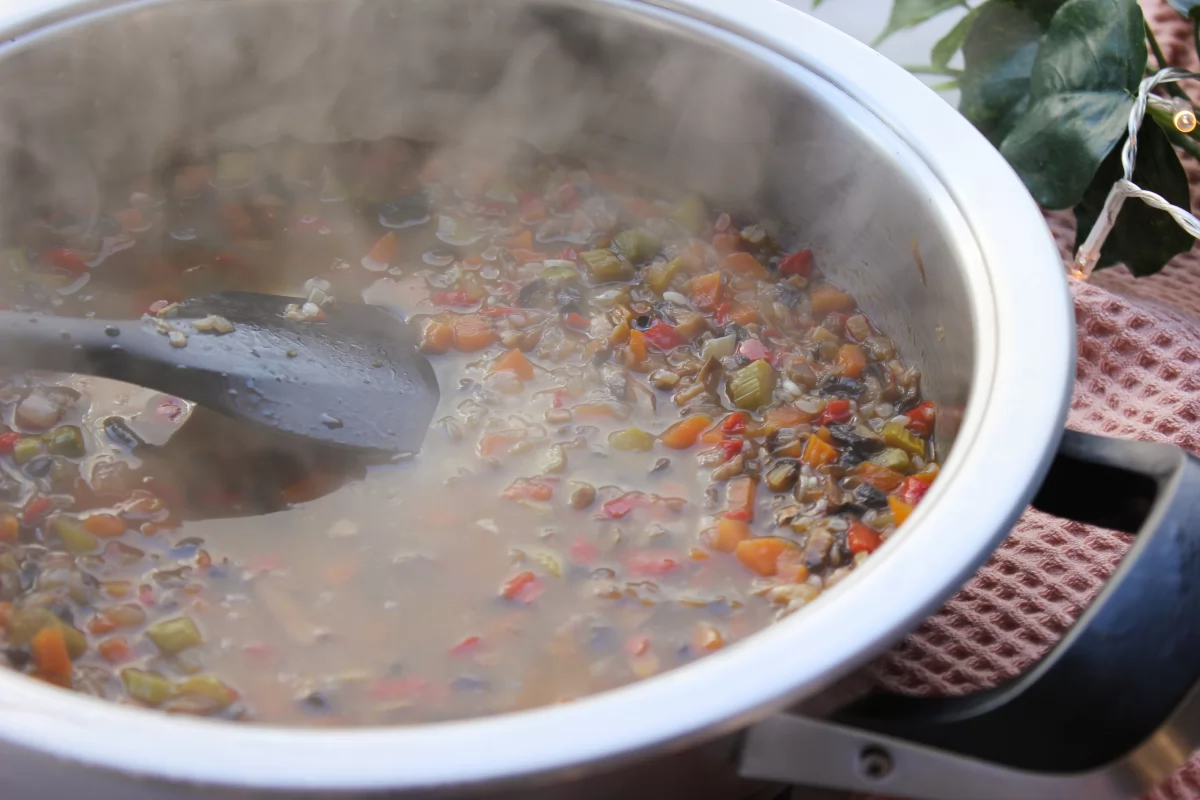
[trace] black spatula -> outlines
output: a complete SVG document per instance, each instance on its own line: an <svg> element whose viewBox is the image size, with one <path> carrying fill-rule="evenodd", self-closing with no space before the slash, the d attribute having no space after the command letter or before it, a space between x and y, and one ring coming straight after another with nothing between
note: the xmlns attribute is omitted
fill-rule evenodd
<svg viewBox="0 0 1200 800"><path fill-rule="evenodd" d="M358 304L336 305L320 321L298 321L284 317L288 304L304 304L302 299L238 292L203 295L181 303L171 316L156 320L99 320L0 312L0 363L12 366L89 374L144 386L195 402L231 418L251 422L322 444L386 454L418 452L429 426L440 395L432 367L416 349L413 335L402 321L383 308ZM214 316L233 324L233 330L219 333L226 325Z"/></svg>

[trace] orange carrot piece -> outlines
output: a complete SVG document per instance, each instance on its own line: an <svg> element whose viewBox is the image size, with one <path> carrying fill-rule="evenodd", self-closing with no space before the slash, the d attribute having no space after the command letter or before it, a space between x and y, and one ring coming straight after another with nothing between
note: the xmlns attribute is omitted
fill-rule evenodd
<svg viewBox="0 0 1200 800"><path fill-rule="evenodd" d="M716 310L721 301L722 295L722 275L718 271L693 278L690 283L689 290L692 302L698 310L711 312Z"/></svg>
<svg viewBox="0 0 1200 800"><path fill-rule="evenodd" d="M731 553L736 551L739 544L750 537L750 527L746 521L722 517L718 520L716 526L709 532L708 543L711 548L720 552Z"/></svg>
<svg viewBox="0 0 1200 800"><path fill-rule="evenodd" d="M114 664L124 663L133 657L133 651L124 637L114 637L103 641L97 646L98 653L107 661Z"/></svg>
<svg viewBox="0 0 1200 800"><path fill-rule="evenodd" d="M30 643L37 675L47 681L64 686L69 686L71 681L71 661L62 627L56 625L50 625L37 632Z"/></svg>
<svg viewBox="0 0 1200 800"><path fill-rule="evenodd" d="M908 519L915 507L904 502L895 496L888 496L888 504L897 525L901 525Z"/></svg>
<svg viewBox="0 0 1200 800"><path fill-rule="evenodd" d="M543 261L550 257L548 254L538 251L530 249L513 249L509 251L519 263L524 264L534 263Z"/></svg>
<svg viewBox="0 0 1200 800"><path fill-rule="evenodd" d="M419 349L426 354L443 354L453 349L455 341L454 331L451 326L441 322L430 320L423 325Z"/></svg>
<svg viewBox="0 0 1200 800"><path fill-rule="evenodd" d="M844 344L839 348L836 359L836 363L841 369L843 376L856 379L860 377L867 365L867 360L864 352L859 346L852 344Z"/></svg>
<svg viewBox="0 0 1200 800"><path fill-rule="evenodd" d="M524 381L532 380L534 376L534 367L520 350L515 348L508 351L497 359L490 367L489 372L511 371Z"/></svg>
<svg viewBox="0 0 1200 800"><path fill-rule="evenodd" d="M747 475L743 475L729 480L726 491L726 502L727 512L734 512L747 521L752 521L754 517L754 509L757 486L757 478Z"/></svg>
<svg viewBox="0 0 1200 800"><path fill-rule="evenodd" d="M755 308L747 304L739 304L734 305L729 311L728 316L729 320L743 326L751 324L757 321L758 317L758 313Z"/></svg>
<svg viewBox="0 0 1200 800"><path fill-rule="evenodd" d="M867 462L863 462L852 469L851 474L856 475L864 482L883 492L890 492L900 487L904 480L904 476L900 473L885 467Z"/></svg>
<svg viewBox="0 0 1200 800"><path fill-rule="evenodd" d="M120 517L109 514L96 514L86 518L82 524L86 531L101 538L116 538L125 532L127 527L124 521Z"/></svg>
<svg viewBox="0 0 1200 800"><path fill-rule="evenodd" d="M791 405L784 405L772 408L766 413L765 422L765 427L768 433L783 428L788 428L808 422L814 417Z"/></svg>
<svg viewBox="0 0 1200 800"><path fill-rule="evenodd" d="M647 348L644 335L640 330L631 329L629 333L629 342L630 350L635 362L639 364L645 362L647 355Z"/></svg>
<svg viewBox="0 0 1200 800"><path fill-rule="evenodd" d="M454 323L453 329L455 345L458 350L464 352L473 352L489 346L497 340L497 334L490 321L477 315L465 315L458 318Z"/></svg>
<svg viewBox="0 0 1200 800"><path fill-rule="evenodd" d="M743 252L734 252L724 257L722 261L722 268L738 275L760 279L765 279L769 277L769 273L753 255Z"/></svg>
<svg viewBox="0 0 1200 800"><path fill-rule="evenodd" d="M519 441L520 437L511 432L501 432L497 433L486 434L480 438L477 448L479 455L486 457L500 455L508 452L509 447Z"/></svg>
<svg viewBox="0 0 1200 800"><path fill-rule="evenodd" d="M505 242L505 247L512 249L533 250L533 239L532 232L527 229Z"/></svg>
<svg viewBox="0 0 1200 800"><path fill-rule="evenodd" d="M833 312L848 313L856 308L856 303L852 297L831 284L823 283L812 287L809 292L812 313L817 316L823 315Z"/></svg>
<svg viewBox="0 0 1200 800"><path fill-rule="evenodd" d="M389 231L385 234L373 245L368 254L368 258L380 264L390 264L397 254L398 248L398 241L394 232Z"/></svg>
<svg viewBox="0 0 1200 800"><path fill-rule="evenodd" d="M777 537L760 537L745 540L739 543L736 548L736 556L743 565L760 575L768 577L778 574L780 558L798 549L798 545L792 541Z"/></svg>
<svg viewBox="0 0 1200 800"><path fill-rule="evenodd" d="M736 233L716 234L712 240L713 247L722 257L741 250L742 237Z"/></svg>
<svg viewBox="0 0 1200 800"><path fill-rule="evenodd" d="M802 457L804 462L814 468L830 464L837 460L838 454L836 448L826 442L817 434L809 438Z"/></svg>
<svg viewBox="0 0 1200 800"><path fill-rule="evenodd" d="M672 425L660 435L660 439L666 447L679 450L690 448L694 445L700 436L712 423L711 418L698 414L687 417Z"/></svg>
<svg viewBox="0 0 1200 800"><path fill-rule="evenodd" d="M19 521L15 514L2 514L0 517L0 542L17 542L19 538Z"/></svg>
<svg viewBox="0 0 1200 800"><path fill-rule="evenodd" d="M7 629L12 614L14 610L14 605L10 602L0 603L0 629Z"/></svg>

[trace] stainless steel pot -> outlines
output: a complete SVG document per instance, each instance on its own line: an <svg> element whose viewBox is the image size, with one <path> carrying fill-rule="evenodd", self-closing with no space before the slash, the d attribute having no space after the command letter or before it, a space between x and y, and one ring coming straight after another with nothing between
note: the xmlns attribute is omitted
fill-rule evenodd
<svg viewBox="0 0 1200 800"><path fill-rule="evenodd" d="M650 787L658 796L727 797L762 786L742 777L933 797L1117 797L1167 773L1196 742L1194 729L1158 726L1181 704L1200 670L1200 636L1188 636L1197 602L1184 577L1198 572L1185 523L1197 468L1175 450L1070 436L1057 452L1073 377L1073 319L1063 269L1037 208L1000 156L963 118L904 71L840 33L772 0L25 0L0 10L0 145L3 153L6 208L43 198L94 203L95 176L147 165L167 142L199 136L230 143L255 143L290 134L315 139L402 134L480 145L517 134L551 150L604 155L668 185L692 187L778 220L785 240L804 240L924 371L926 393L943 404L938 443L948 454L942 476L916 514L876 557L811 607L738 646L658 678L563 706L470 721L410 727L316 731L206 722L111 705L0 671L0 773L5 797L179 797L212 790L224 796L508 791L515 797L610 797ZM1055 462L1038 502L1048 509L1129 529L1151 517L1128 565L1066 643L1020 683L972 702L870 700L822 721L783 712L797 701L817 695L916 626L981 564L1034 494ZM37 188L27 182L30 163L41 171Z"/></svg>

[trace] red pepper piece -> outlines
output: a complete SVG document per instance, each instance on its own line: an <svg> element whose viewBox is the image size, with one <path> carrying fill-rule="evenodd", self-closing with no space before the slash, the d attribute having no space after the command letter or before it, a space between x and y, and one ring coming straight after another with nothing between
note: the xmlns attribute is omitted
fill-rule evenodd
<svg viewBox="0 0 1200 800"><path fill-rule="evenodd" d="M739 521L752 521L751 513L749 509L742 508L724 512L721 516L727 519Z"/></svg>
<svg viewBox="0 0 1200 800"><path fill-rule="evenodd" d="M722 302L717 307L714 315L716 324L719 326L724 326L728 321L728 317L731 306L731 302Z"/></svg>
<svg viewBox="0 0 1200 800"><path fill-rule="evenodd" d="M469 636L450 649L450 655L457 657L467 656L477 651L482 648L482 639L478 636Z"/></svg>
<svg viewBox="0 0 1200 800"><path fill-rule="evenodd" d="M52 509L53 505L50 499L40 496L34 496L27 503L22 513L23 521L28 524L32 524L37 522L44 518Z"/></svg>
<svg viewBox="0 0 1200 800"><path fill-rule="evenodd" d="M623 518L636 509L650 506L653 502L649 497L640 492L629 492L603 504L595 516L601 519L607 518L612 519Z"/></svg>
<svg viewBox="0 0 1200 800"><path fill-rule="evenodd" d="M835 399L829 401L822 412L819 421L821 425L846 422L850 419L852 415L850 401L842 399Z"/></svg>
<svg viewBox="0 0 1200 800"><path fill-rule="evenodd" d="M759 339L755 338L747 339L740 343L737 349L737 353L748 358L752 361L761 360L765 360L773 365L775 361L775 357Z"/></svg>
<svg viewBox="0 0 1200 800"><path fill-rule="evenodd" d="M928 436L932 432L936 415L935 405L931 402L927 401L922 403L908 413L909 421L907 428L919 436Z"/></svg>
<svg viewBox="0 0 1200 800"><path fill-rule="evenodd" d="M595 563L599 558L601 554L598 546L588 539L582 536L578 536L572 543L568 550L569 555L572 561L582 565L589 566Z"/></svg>
<svg viewBox="0 0 1200 800"><path fill-rule="evenodd" d="M903 502L911 506L916 506L923 498L928 491L932 482L919 476L908 476L897 493L898 498Z"/></svg>
<svg viewBox="0 0 1200 800"><path fill-rule="evenodd" d="M570 328L578 330L587 330L589 326L587 318L576 312L570 312L564 318L564 323Z"/></svg>
<svg viewBox="0 0 1200 800"><path fill-rule="evenodd" d="M727 416L723 421L721 425L721 431L726 434L736 434L745 431L747 427L747 415L743 412L734 412Z"/></svg>
<svg viewBox="0 0 1200 800"><path fill-rule="evenodd" d="M519 478L501 493L502 498L513 500L521 500L525 499L541 501L549 500L553 493L553 486L543 481L532 480Z"/></svg>
<svg viewBox="0 0 1200 800"><path fill-rule="evenodd" d="M500 592L500 596L508 600L513 600L526 605L531 604L544 592L544 588L533 573L526 571L511 578L502 585Z"/></svg>
<svg viewBox="0 0 1200 800"><path fill-rule="evenodd" d="M0 435L0 453L10 453L14 448L16 443L22 436L18 433L9 431Z"/></svg>
<svg viewBox="0 0 1200 800"><path fill-rule="evenodd" d="M851 552L856 554L862 552L871 553L881 545L883 540L879 534L862 523L856 522L851 525L847 535L847 544Z"/></svg>
<svg viewBox="0 0 1200 800"><path fill-rule="evenodd" d="M63 271L73 276L78 276L87 271L87 265L78 252L68 248L54 248L45 252L42 257L42 262L46 265Z"/></svg>
<svg viewBox="0 0 1200 800"><path fill-rule="evenodd" d="M683 344L685 340L674 327L660 320L656 320L643 334L646 341L661 351L668 351Z"/></svg>
<svg viewBox="0 0 1200 800"><path fill-rule="evenodd" d="M463 307L472 306L476 304L464 291L445 291L436 293L432 296L431 300L435 305L444 306L458 306Z"/></svg>
<svg viewBox="0 0 1200 800"><path fill-rule="evenodd" d="M811 273L814 265L814 255L812 249L805 249L784 258L779 265L782 274L787 277L796 276L808 277Z"/></svg>
<svg viewBox="0 0 1200 800"><path fill-rule="evenodd" d="M624 561L627 570L636 576L660 577L672 572L680 566L681 561L674 553L652 550L646 550L628 554Z"/></svg>

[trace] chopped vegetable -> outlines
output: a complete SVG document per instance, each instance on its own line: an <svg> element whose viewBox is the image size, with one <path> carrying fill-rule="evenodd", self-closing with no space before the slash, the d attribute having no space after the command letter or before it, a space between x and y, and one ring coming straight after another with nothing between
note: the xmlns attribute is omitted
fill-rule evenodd
<svg viewBox="0 0 1200 800"><path fill-rule="evenodd" d="M838 454L837 450L817 435L810 437L805 447L802 459L807 464L815 469L832 463L837 460Z"/></svg>
<svg viewBox="0 0 1200 800"><path fill-rule="evenodd" d="M676 328L660 320L656 320L649 328L643 332L644 341L663 352L671 350L685 343L685 339L677 332Z"/></svg>
<svg viewBox="0 0 1200 800"><path fill-rule="evenodd" d="M62 628L58 626L48 626L35 633L30 645L38 677L61 686L70 686L72 667L71 660Z"/></svg>
<svg viewBox="0 0 1200 800"><path fill-rule="evenodd" d="M504 583L500 591L500 596L507 600L512 600L527 605L532 603L545 591L533 572L526 571L518 574Z"/></svg>
<svg viewBox="0 0 1200 800"><path fill-rule="evenodd" d="M437 321L429 320L423 325L419 347L422 353L433 355L445 354L455 347L455 332L451 326Z"/></svg>
<svg viewBox="0 0 1200 800"><path fill-rule="evenodd" d="M799 476L799 467L795 461L785 460L776 461L766 475L764 480L770 490L774 492L783 492L790 491L795 485Z"/></svg>
<svg viewBox="0 0 1200 800"><path fill-rule="evenodd" d="M711 418L704 415L697 414L685 418L674 424L661 434L659 438L667 448L679 450L688 449L694 445L702 432L712 424Z"/></svg>
<svg viewBox="0 0 1200 800"><path fill-rule="evenodd" d="M848 313L854 310L857 304L851 296L831 284L823 283L812 287L809 291L810 302L814 316L821 317L830 313Z"/></svg>
<svg viewBox="0 0 1200 800"><path fill-rule="evenodd" d="M159 673L133 668L128 668L121 671L121 678L126 691L131 698L147 705L158 706L175 696L175 688L170 681Z"/></svg>
<svg viewBox="0 0 1200 800"><path fill-rule="evenodd" d="M542 481L519 478L501 493L503 498L511 500L526 500L547 501L553 496L553 485Z"/></svg>
<svg viewBox="0 0 1200 800"><path fill-rule="evenodd" d="M743 520L726 517L720 517L717 522L709 541L709 545L715 550L721 552L732 553L736 551L739 544L750 537L751 533L749 523Z"/></svg>
<svg viewBox="0 0 1200 800"><path fill-rule="evenodd" d="M646 273L645 282L650 289L660 296L667 291L675 275L683 265L683 258L676 258L669 261L662 261L652 264Z"/></svg>
<svg viewBox="0 0 1200 800"><path fill-rule="evenodd" d="M96 537L89 533L79 521L64 515L56 515L50 519L50 524L65 550L74 554L81 554L94 551L100 546Z"/></svg>
<svg viewBox="0 0 1200 800"><path fill-rule="evenodd" d="M186 650L203 644L203 638L195 622L188 617L178 617L157 623L147 629L147 635L162 654L168 656L174 656Z"/></svg>
<svg viewBox="0 0 1200 800"><path fill-rule="evenodd" d="M796 276L807 277L811 274L814 264L814 255L812 249L804 249L788 256L779 263L780 272L787 277Z"/></svg>
<svg viewBox="0 0 1200 800"><path fill-rule="evenodd" d="M751 254L743 252L734 252L724 257L721 264L723 269L735 274L762 280L768 278L769 274L759 261Z"/></svg>
<svg viewBox="0 0 1200 800"><path fill-rule="evenodd" d="M847 422L853 415L853 410L850 401L841 398L831 400L826 404L819 418L820 424L825 425Z"/></svg>
<svg viewBox="0 0 1200 800"><path fill-rule="evenodd" d="M671 218L682 226L687 232L697 236L702 235L708 228L708 213L703 199L698 195L693 193L686 196L670 214Z"/></svg>
<svg viewBox="0 0 1200 800"><path fill-rule="evenodd" d="M116 538L125 532L127 528L126 522L116 515L108 514L94 514L84 519L82 524L85 531L101 538Z"/></svg>
<svg viewBox="0 0 1200 800"><path fill-rule="evenodd" d="M455 346L459 351L468 352L478 351L495 343L498 338L497 334L490 320L484 317L473 315L465 315L458 318L454 323L453 330Z"/></svg>
<svg viewBox="0 0 1200 800"><path fill-rule="evenodd" d="M726 516L753 522L755 501L758 479L749 475L743 475L729 480L726 492Z"/></svg>
<svg viewBox="0 0 1200 800"><path fill-rule="evenodd" d="M43 452L43 443L41 439L36 437L23 437L17 441L13 449L13 459L16 464L20 465L24 465Z"/></svg>
<svg viewBox="0 0 1200 800"><path fill-rule="evenodd" d="M874 552L882 543L882 538L878 533L859 522L854 522L847 533L847 546L853 554Z"/></svg>
<svg viewBox="0 0 1200 800"><path fill-rule="evenodd" d="M630 351L635 363L640 364L646 361L647 355L647 349L644 334L638 330L631 330L629 336L629 341Z"/></svg>
<svg viewBox="0 0 1200 800"><path fill-rule="evenodd" d="M864 482L883 492L891 492L898 488L904 481L904 476L899 472L872 462L864 462L852 468L852 474L856 475Z"/></svg>
<svg viewBox="0 0 1200 800"><path fill-rule="evenodd" d="M728 391L733 404L739 408L753 411L770 402L775 389L776 373L767 360L758 360L738 370L729 380Z"/></svg>
<svg viewBox="0 0 1200 800"><path fill-rule="evenodd" d="M867 365L866 355L861 348L853 344L844 344L839 348L836 360L837 365L844 376L856 379L860 377Z"/></svg>
<svg viewBox="0 0 1200 800"><path fill-rule="evenodd" d="M691 301L694 306L701 311L714 311L722 301L723 279L721 272L713 272L708 274L695 277L691 280L689 288Z"/></svg>
<svg viewBox="0 0 1200 800"><path fill-rule="evenodd" d="M902 525L911 514L914 509L912 505L904 502L894 495L888 496L888 504L894 520L897 525Z"/></svg>
<svg viewBox="0 0 1200 800"><path fill-rule="evenodd" d="M619 255L608 250L591 250L579 254L588 271L592 283L603 283L630 280L634 275L633 266Z"/></svg>
<svg viewBox="0 0 1200 800"><path fill-rule="evenodd" d="M675 554L661 551L646 550L628 554L624 560L626 570L631 574L637 576L662 577L676 570L680 565L680 560Z"/></svg>
<svg viewBox="0 0 1200 800"><path fill-rule="evenodd" d="M744 540L737 545L735 551L737 559L745 566L761 576L768 577L776 575L779 570L779 562L782 557L798 550L798 545L792 541L777 537L758 537Z"/></svg>
<svg viewBox="0 0 1200 800"><path fill-rule="evenodd" d="M894 447L906 451L909 455L924 457L926 449L926 443L906 428L898 423L890 422L884 426L881 434L885 443L890 447Z"/></svg>
<svg viewBox="0 0 1200 800"><path fill-rule="evenodd" d="M635 264L650 261L661 249L661 241L643 228L638 228L621 232L614 237L613 242L616 248L626 259Z"/></svg>
<svg viewBox="0 0 1200 800"><path fill-rule="evenodd" d="M47 451L52 454L76 458L85 455L85 447L81 429L76 426L60 426L50 431L45 437Z"/></svg>
<svg viewBox="0 0 1200 800"><path fill-rule="evenodd" d="M398 241L395 233L390 231L380 238L372 247L366 257L371 261L383 265L390 265L396 256L398 249Z"/></svg>
<svg viewBox="0 0 1200 800"><path fill-rule="evenodd" d="M925 402L908 412L909 421L907 428L914 433L920 436L928 436L932 433L936 416L935 405L931 402Z"/></svg>
<svg viewBox="0 0 1200 800"><path fill-rule="evenodd" d="M928 491L932 483L932 480L927 480L922 476L913 475L906 478L897 495L899 499L911 506L917 505Z"/></svg>
<svg viewBox="0 0 1200 800"><path fill-rule="evenodd" d="M907 453L899 448L890 447L882 450L871 457L869 462L899 473L903 473L908 471L910 467L910 459Z"/></svg>
<svg viewBox="0 0 1200 800"><path fill-rule="evenodd" d="M616 450L634 452L647 452L653 449L654 437L650 434L635 427L614 432L609 437L609 445Z"/></svg>
<svg viewBox="0 0 1200 800"><path fill-rule="evenodd" d="M492 365L489 371L493 373L504 371L510 371L525 382L534 379L534 367L519 349L511 349L497 359Z"/></svg>

